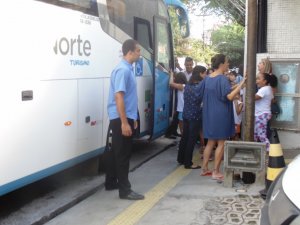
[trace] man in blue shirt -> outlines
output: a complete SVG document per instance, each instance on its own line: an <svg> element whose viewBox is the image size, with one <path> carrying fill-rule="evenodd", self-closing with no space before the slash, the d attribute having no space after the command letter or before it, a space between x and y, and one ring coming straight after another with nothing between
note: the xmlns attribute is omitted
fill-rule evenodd
<svg viewBox="0 0 300 225"><path fill-rule="evenodd" d="M131 185L128 178L129 168L129 164L132 146L132 140L133 130L137 128L138 108L138 103L136 81L132 64L140 58L140 48L138 42L132 39L129 39L124 42L122 46L123 58L122 60L113 71L111 75L109 95L107 108L110 121L110 127L112 131L112 150L108 154L108 160L106 168L106 175L105 186L106 190L110 190L119 189L119 195L120 199L138 200L144 199L144 196L137 193L131 190Z"/></svg>

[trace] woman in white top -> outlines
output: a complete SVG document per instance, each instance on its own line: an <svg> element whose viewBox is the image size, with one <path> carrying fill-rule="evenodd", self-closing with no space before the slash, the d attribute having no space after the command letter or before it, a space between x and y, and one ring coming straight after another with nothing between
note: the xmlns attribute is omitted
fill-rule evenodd
<svg viewBox="0 0 300 225"><path fill-rule="evenodd" d="M254 136L254 140L266 143L267 152L269 149L270 143L268 138L267 137L267 124L268 122L271 118L271 103L273 98L274 98L273 94L272 87L269 85L272 78L270 77L272 76L267 73L259 73L256 79L256 83L259 89L255 95L255 121Z"/></svg>
<svg viewBox="0 0 300 225"><path fill-rule="evenodd" d="M173 73L171 73L170 82L170 86L175 89L177 89L177 107L176 111L178 112L178 116L180 133L182 134L183 130L183 119L182 115L184 104L184 88L187 81L185 74L182 72L180 72L175 75L175 78L173 77Z"/></svg>

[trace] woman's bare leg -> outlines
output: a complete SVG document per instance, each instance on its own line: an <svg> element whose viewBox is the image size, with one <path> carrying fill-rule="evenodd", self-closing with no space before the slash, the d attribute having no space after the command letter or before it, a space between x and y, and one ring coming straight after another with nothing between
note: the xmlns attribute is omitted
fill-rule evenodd
<svg viewBox="0 0 300 225"><path fill-rule="evenodd" d="M202 169L203 171L207 171L208 169L208 164L209 158L211 154L212 150L216 144L216 141L214 140L208 140L208 142L206 146L205 147L203 156L203 160Z"/></svg>
<svg viewBox="0 0 300 225"><path fill-rule="evenodd" d="M181 120L180 119L178 124L179 126L181 136L183 133L183 121Z"/></svg>
<svg viewBox="0 0 300 225"><path fill-rule="evenodd" d="M218 145L215 152L215 157L214 168L214 172L215 176L219 176L219 175L221 176L222 175L220 171L220 166L223 158L224 150L224 146L225 140L218 140Z"/></svg>

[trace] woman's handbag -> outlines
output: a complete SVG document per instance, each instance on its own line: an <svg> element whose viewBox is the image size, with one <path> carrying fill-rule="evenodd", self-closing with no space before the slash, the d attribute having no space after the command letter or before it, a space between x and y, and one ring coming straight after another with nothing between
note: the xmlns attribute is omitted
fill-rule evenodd
<svg viewBox="0 0 300 225"><path fill-rule="evenodd" d="M279 106L276 102L272 102L274 103L271 103L271 111L272 115L276 115L276 117L279 113L280 115L281 110Z"/></svg>

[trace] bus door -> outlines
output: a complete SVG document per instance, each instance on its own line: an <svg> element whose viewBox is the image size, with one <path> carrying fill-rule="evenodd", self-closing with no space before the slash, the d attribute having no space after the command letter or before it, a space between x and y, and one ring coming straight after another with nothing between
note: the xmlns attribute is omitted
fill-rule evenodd
<svg viewBox="0 0 300 225"><path fill-rule="evenodd" d="M154 139L164 134L168 127L169 123L170 92L169 85L169 72L172 53L171 48L171 38L169 30L169 26L168 22L165 18L158 16L154 16L154 56L153 82L152 115L152 126L151 139Z"/></svg>

